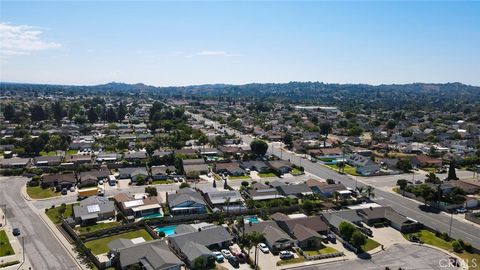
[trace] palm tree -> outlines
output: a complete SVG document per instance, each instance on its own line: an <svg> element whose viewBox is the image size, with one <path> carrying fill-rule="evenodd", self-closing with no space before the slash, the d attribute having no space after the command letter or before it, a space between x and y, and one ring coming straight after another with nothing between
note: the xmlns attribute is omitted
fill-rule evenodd
<svg viewBox="0 0 480 270"><path fill-rule="evenodd" d="M254 260L254 269L257 269L258 257L257 255L258 251L258 244L262 242L264 238L264 237L263 233L258 233L260 232L253 231L245 236L248 242L248 244L250 248L253 246L255 247Z"/></svg>
<svg viewBox="0 0 480 270"><path fill-rule="evenodd" d="M245 217L242 216L238 217L236 221L237 225L238 226L236 227L242 231L242 242L246 242L244 241L245 239L245 223L244 218Z"/></svg>

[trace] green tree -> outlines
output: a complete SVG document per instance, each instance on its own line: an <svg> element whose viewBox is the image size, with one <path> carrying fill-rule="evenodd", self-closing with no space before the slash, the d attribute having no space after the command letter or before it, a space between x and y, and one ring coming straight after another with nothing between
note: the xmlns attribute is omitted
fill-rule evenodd
<svg viewBox="0 0 480 270"><path fill-rule="evenodd" d="M400 159L397 163L397 168L401 170L406 173L410 171L412 168L412 166L410 160L406 159Z"/></svg>
<svg viewBox="0 0 480 270"><path fill-rule="evenodd" d="M185 188L189 188L190 186L188 183L184 182L181 184L180 184L179 188L181 189Z"/></svg>
<svg viewBox="0 0 480 270"><path fill-rule="evenodd" d="M57 101L53 103L52 108L53 116L56 122L59 123L65 115L65 111L63 107L63 104L59 101Z"/></svg>
<svg viewBox="0 0 480 270"><path fill-rule="evenodd" d="M323 121L325 122L320 123L320 132L324 137L324 147L326 147L326 142L328 135L331 131L332 127L330 122Z"/></svg>
<svg viewBox="0 0 480 270"><path fill-rule="evenodd" d="M149 186L145 187L145 193L147 193L149 197L153 197L158 195L158 192L156 187L152 187Z"/></svg>
<svg viewBox="0 0 480 270"><path fill-rule="evenodd" d="M456 174L455 163L454 161L451 161L449 165L448 174L447 179L450 180L458 180L458 178Z"/></svg>
<svg viewBox="0 0 480 270"><path fill-rule="evenodd" d="M252 152L258 156L264 156L266 153L268 149L268 145L265 141L256 139L252 141L250 145Z"/></svg>
<svg viewBox="0 0 480 270"><path fill-rule="evenodd" d="M409 182L405 179L401 179L397 180L397 186L399 186L401 190L403 190L407 187L408 183Z"/></svg>
<svg viewBox="0 0 480 270"><path fill-rule="evenodd" d="M119 121L123 120L125 117L127 113L127 109L123 102L120 102L120 103L117 109L117 116Z"/></svg>
<svg viewBox="0 0 480 270"><path fill-rule="evenodd" d="M10 121L12 121L15 117L15 109L13 105L11 104L7 104L3 109L3 113L5 120Z"/></svg>
<svg viewBox="0 0 480 270"><path fill-rule="evenodd" d="M90 108L87 113L88 121L93 124L94 123L98 121L98 115L96 110L94 109L96 108L91 107Z"/></svg>
<svg viewBox="0 0 480 270"><path fill-rule="evenodd" d="M356 227L352 224L348 222L344 221L342 221L339 226L340 236L341 234L342 238L349 242L353 234L356 230Z"/></svg>
<svg viewBox="0 0 480 270"><path fill-rule="evenodd" d="M358 249L359 248L367 243L367 237L357 229L353 232L353 233L350 241L353 246Z"/></svg>
<svg viewBox="0 0 480 270"><path fill-rule="evenodd" d="M137 175L136 181L136 185L140 186L145 184L146 183L145 179L146 178L141 175L139 175L138 177Z"/></svg>
<svg viewBox="0 0 480 270"><path fill-rule="evenodd" d="M254 269L257 269L258 261L258 255L257 257L258 249L258 244L262 242L264 239L264 235L261 233L254 231L245 236L245 237L250 245L249 251L250 250L251 246L255 247L254 260Z"/></svg>

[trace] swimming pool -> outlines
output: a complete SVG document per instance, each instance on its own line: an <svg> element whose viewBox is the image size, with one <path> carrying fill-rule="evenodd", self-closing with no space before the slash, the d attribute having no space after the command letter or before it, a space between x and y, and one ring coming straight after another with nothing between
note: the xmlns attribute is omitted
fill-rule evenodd
<svg viewBox="0 0 480 270"><path fill-rule="evenodd" d="M165 236L167 236L175 234L175 230L177 226L178 225L171 225L173 226L158 227L154 230L157 232L164 232L165 234Z"/></svg>
<svg viewBox="0 0 480 270"><path fill-rule="evenodd" d="M253 216L245 218L245 222L248 223L258 223L260 222L256 216Z"/></svg>
<svg viewBox="0 0 480 270"><path fill-rule="evenodd" d="M142 220L143 219L148 219L159 218L163 217L162 213L153 213L155 214L151 214L143 216Z"/></svg>

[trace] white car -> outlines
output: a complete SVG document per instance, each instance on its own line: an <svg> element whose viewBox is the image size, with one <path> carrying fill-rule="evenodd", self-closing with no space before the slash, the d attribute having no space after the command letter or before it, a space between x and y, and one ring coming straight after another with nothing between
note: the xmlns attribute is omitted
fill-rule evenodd
<svg viewBox="0 0 480 270"><path fill-rule="evenodd" d="M280 251L279 255L280 257L280 259L290 259L294 257L294 253L290 251Z"/></svg>
<svg viewBox="0 0 480 270"><path fill-rule="evenodd" d="M233 257L233 256L230 251L226 249L222 249L221 252L224 258L229 259L227 258Z"/></svg>
<svg viewBox="0 0 480 270"><path fill-rule="evenodd" d="M263 253L269 253L269 249L266 244L262 243L260 243L259 242L258 247Z"/></svg>

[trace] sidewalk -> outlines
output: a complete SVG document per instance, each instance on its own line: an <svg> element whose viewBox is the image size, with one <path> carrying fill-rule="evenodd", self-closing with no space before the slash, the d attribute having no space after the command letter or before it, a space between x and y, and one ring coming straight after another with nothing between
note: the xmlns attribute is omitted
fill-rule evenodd
<svg viewBox="0 0 480 270"><path fill-rule="evenodd" d="M14 265L3 268L8 270L12 269L24 269L26 270L30 268L33 269L33 268L28 258L23 252L22 242L24 239L22 235L18 236L14 236L12 233L13 229L8 221L8 215L6 220L2 220L2 226L0 230L4 230L12 247L14 254L12 255L0 257L0 264L4 264L6 263L18 261L19 263ZM0 217L4 216L3 207L0 211Z"/></svg>

